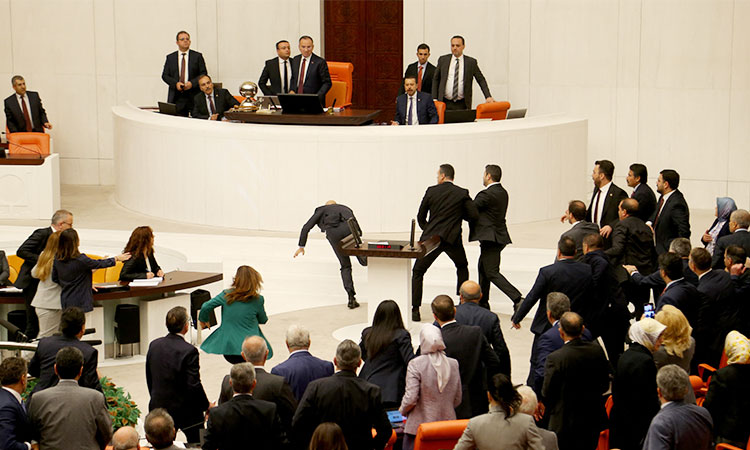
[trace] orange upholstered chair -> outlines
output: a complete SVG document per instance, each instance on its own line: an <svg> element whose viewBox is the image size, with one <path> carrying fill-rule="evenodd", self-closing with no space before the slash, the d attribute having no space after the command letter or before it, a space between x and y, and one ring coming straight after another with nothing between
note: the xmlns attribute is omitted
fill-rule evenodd
<svg viewBox="0 0 750 450"><path fill-rule="evenodd" d="M19 272L24 260L16 255L8 255L7 258L9 266L10 272L8 279L10 283L14 283L17 278Z"/></svg>
<svg viewBox="0 0 750 450"><path fill-rule="evenodd" d="M92 277L92 283L104 283L106 279L106 268L101 268L103 269L98 269L93 272ZM90 258L96 260L103 259L103 257L99 255L89 254L85 254Z"/></svg>
<svg viewBox="0 0 750 450"><path fill-rule="evenodd" d="M327 63L332 82L333 81L342 81L346 83L346 95L341 106L348 106L352 104L353 84L353 75L354 67L352 63L346 62L336 62L328 61ZM326 103L328 103L328 98L326 98ZM338 106L340 100L336 102Z"/></svg>
<svg viewBox="0 0 750 450"><path fill-rule="evenodd" d="M445 114L446 106L445 102L434 100L434 104L436 108L438 116L438 124L444 124L444 118Z"/></svg>
<svg viewBox="0 0 750 450"><path fill-rule="evenodd" d="M463 420L454 420L423 423L419 426L415 440L414 450L436 450L453 448L463 433L469 421L467 418Z"/></svg>
<svg viewBox="0 0 750 450"><path fill-rule="evenodd" d="M232 96L240 103L242 103L247 98L243 97L245 96L237 95Z"/></svg>
<svg viewBox="0 0 750 450"><path fill-rule="evenodd" d="M333 105L334 99L336 100L335 107L344 107L351 106L351 102L346 102L348 88L346 83L342 81L332 81L332 86L326 95L326 107L329 107Z"/></svg>
<svg viewBox="0 0 750 450"><path fill-rule="evenodd" d="M745 448L741 448L728 444L719 444L714 448L717 450L722 450L720 449L729 450L750 450L750 438Z"/></svg>
<svg viewBox="0 0 750 450"><path fill-rule="evenodd" d="M609 429L606 429L600 432L599 440L597 450L609 450ZM607 400L605 404L605 408L607 416L610 417L611 410L613 405L613 398L611 394Z"/></svg>
<svg viewBox="0 0 750 450"><path fill-rule="evenodd" d="M123 263L117 260L115 266L109 267L104 269L104 282L108 283L113 282L119 281L119 277L123 266Z"/></svg>
<svg viewBox="0 0 750 450"><path fill-rule="evenodd" d="M507 113L510 108L510 103L506 101L502 101L498 102L478 104L476 111L476 119L485 119L489 118L493 120L502 120L506 119Z"/></svg>
<svg viewBox="0 0 750 450"><path fill-rule="evenodd" d="M397 439L397 435L395 431L396 430L392 430L392 433L384 449L385 450L392 450L393 446ZM377 434L376 430L373 427L372 432L372 437L374 438Z"/></svg>
<svg viewBox="0 0 750 450"><path fill-rule="evenodd" d="M50 154L50 136L44 133L26 132L20 132L7 135L9 145L9 154L16 154L41 155L46 156Z"/></svg>

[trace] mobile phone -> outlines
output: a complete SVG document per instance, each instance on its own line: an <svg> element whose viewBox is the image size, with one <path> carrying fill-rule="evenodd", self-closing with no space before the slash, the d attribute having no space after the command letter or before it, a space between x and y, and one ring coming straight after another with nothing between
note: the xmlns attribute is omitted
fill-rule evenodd
<svg viewBox="0 0 750 450"><path fill-rule="evenodd" d="M644 305L644 317L649 318L654 318L655 314L654 308L654 304L648 303Z"/></svg>

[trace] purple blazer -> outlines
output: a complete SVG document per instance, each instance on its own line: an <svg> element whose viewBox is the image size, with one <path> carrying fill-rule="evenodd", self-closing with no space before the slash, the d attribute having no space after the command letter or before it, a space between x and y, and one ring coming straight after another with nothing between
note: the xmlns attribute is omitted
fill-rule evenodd
<svg viewBox="0 0 750 450"><path fill-rule="evenodd" d="M411 360L408 365L406 379L406 390L401 403L400 412L408 418L403 432L416 436L418 428L421 423L445 420L456 420L455 408L460 404L462 399L462 391L458 361L453 358L448 357L451 371L449 380L442 393L438 391L437 373L430 363L428 355L421 355Z"/></svg>

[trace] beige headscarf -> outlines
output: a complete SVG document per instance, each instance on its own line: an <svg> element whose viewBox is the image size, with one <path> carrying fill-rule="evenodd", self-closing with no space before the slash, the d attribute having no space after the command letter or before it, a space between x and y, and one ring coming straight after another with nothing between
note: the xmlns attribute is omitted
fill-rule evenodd
<svg viewBox="0 0 750 450"><path fill-rule="evenodd" d="M655 350L655 345L659 338L667 328L665 325L651 318L644 318L630 326L629 335L631 340L644 346L652 352Z"/></svg>
<svg viewBox="0 0 750 450"><path fill-rule="evenodd" d="M422 355L427 355L432 366L435 370L437 374L438 384L438 390L442 393L450 378L450 366L447 357L444 352L445 348L441 330L432 324L424 324L420 332L420 351Z"/></svg>
<svg viewBox="0 0 750 450"><path fill-rule="evenodd" d="M728 364L746 364L750 363L750 340L742 334L737 331L730 331L726 336L724 349L728 360Z"/></svg>

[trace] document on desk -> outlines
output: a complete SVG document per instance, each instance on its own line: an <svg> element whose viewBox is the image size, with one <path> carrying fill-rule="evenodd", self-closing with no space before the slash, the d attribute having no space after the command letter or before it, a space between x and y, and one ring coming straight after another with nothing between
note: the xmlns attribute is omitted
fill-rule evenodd
<svg viewBox="0 0 750 450"><path fill-rule="evenodd" d="M148 279L136 279L130 282L130 287L151 287L159 285L163 281L163 277L155 277Z"/></svg>

